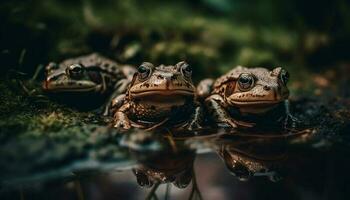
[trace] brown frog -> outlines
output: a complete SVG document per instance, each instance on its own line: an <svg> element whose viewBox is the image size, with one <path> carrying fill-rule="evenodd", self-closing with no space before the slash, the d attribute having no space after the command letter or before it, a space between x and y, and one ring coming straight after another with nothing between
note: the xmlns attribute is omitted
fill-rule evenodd
<svg viewBox="0 0 350 200"><path fill-rule="evenodd" d="M188 148L188 146L181 141L179 142L175 141L172 136L168 136L164 137L164 134L158 134L155 132L146 132L142 130L138 131L134 131L123 134L120 140L120 146L127 147L129 151L138 162L137 166L132 169L137 179L138 185L149 187L155 184L172 183L179 188L183 188L187 187L193 178L193 166L196 154L193 150Z"/></svg>
<svg viewBox="0 0 350 200"><path fill-rule="evenodd" d="M112 60L95 53L87 55L65 60L58 64L53 62L49 63L46 67L46 79L43 84L44 91L50 94L56 94L56 96L64 97L64 101L77 101L77 104L83 104L86 102L97 103L90 99L104 96L108 96L112 91L116 95L125 92L128 85L129 84L136 69L130 66L121 66Z"/></svg>
<svg viewBox="0 0 350 200"><path fill-rule="evenodd" d="M277 138L269 138L249 137L249 138L242 136L243 137L234 138L234 140L221 141L217 139L216 145L218 155L220 156L225 163L228 170L235 176L240 180L244 181L255 176L261 176L268 177L272 181L278 181L281 177L279 172L283 170L287 156L286 151L286 142L285 137Z"/></svg>
<svg viewBox="0 0 350 200"><path fill-rule="evenodd" d="M158 127L175 127L177 126L190 129L200 128L201 109L196 100L196 96L195 87L192 82L191 78L192 74L192 68L185 62L180 62L173 66L161 65L157 67L150 63L145 62L139 66L136 73L134 74L133 79L125 95L119 96L113 100L113 107L116 108L114 116L114 127L126 129L133 127L152 129Z"/></svg>
<svg viewBox="0 0 350 200"><path fill-rule="evenodd" d="M262 122L264 123L268 121L278 121L281 117L281 113L286 114L287 116L285 122L287 123L291 119L294 125L295 118L292 117L289 111L289 102L288 104L289 91L287 87L287 83L289 78L289 74L285 69L278 67L270 71L264 68L249 68L238 66L216 80L208 79L201 81L197 88L197 93L205 103L208 110L213 119L219 126L238 127L242 128L253 127ZM279 108L284 105L285 111L281 112Z"/></svg>

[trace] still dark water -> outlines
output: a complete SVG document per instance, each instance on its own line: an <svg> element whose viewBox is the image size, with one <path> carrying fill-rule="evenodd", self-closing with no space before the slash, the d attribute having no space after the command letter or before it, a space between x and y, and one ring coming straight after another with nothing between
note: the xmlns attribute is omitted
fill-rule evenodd
<svg viewBox="0 0 350 200"><path fill-rule="evenodd" d="M46 176L45 168L41 175L34 178L5 181L1 192L3 199L347 199L349 186L347 171L350 166L348 162L347 146L331 146L326 141L317 139L317 131L310 129L300 131L277 133L247 133L219 131L215 134L208 134L203 136L185 137L173 137L168 134L138 132L128 133L118 138L118 145L127 149L129 159L105 163L104 170L96 170L96 163L90 161L80 165L85 169L79 171L79 164L72 165L74 170L67 170L75 173L67 173L55 176Z"/></svg>

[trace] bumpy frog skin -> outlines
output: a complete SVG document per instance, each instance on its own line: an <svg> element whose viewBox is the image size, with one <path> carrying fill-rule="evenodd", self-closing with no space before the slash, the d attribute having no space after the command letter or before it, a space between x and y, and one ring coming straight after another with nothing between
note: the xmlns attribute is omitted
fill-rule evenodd
<svg viewBox="0 0 350 200"><path fill-rule="evenodd" d="M104 93L113 88L118 81L124 80L132 77L132 72L127 72L132 71L132 67L121 68L118 64L111 60L95 53L88 55L65 60L58 64L51 62L46 68L47 77L43 85L43 89L48 92L60 93L63 92L82 93L87 92Z"/></svg>
<svg viewBox="0 0 350 200"><path fill-rule="evenodd" d="M255 122L247 122L234 119L238 116L244 117L247 116L260 116L275 108L285 102L287 106L289 93L287 86L289 75L287 71L280 67L278 67L270 71L264 68L247 68L238 66L219 78L215 81L210 79L203 80L198 86L197 90L199 95L204 101L213 119L221 126L238 127L251 127L255 126ZM285 109L288 117L292 118L289 113L289 109Z"/></svg>
<svg viewBox="0 0 350 200"><path fill-rule="evenodd" d="M184 62L180 62L173 66L168 66L162 65L155 67L150 63L144 62L138 69L134 76L125 96L120 96L114 99L113 104L116 109L114 116L114 127L128 129L132 126L140 128L155 128L161 126L175 126L179 125L190 129L199 128L200 108L196 100L196 95L195 88L192 82L191 77L192 71L190 66Z"/></svg>
<svg viewBox="0 0 350 200"><path fill-rule="evenodd" d="M115 62L96 53L65 60L58 64L51 62L46 67L46 79L43 84L43 89L48 93L61 95L64 94L76 95L73 97L81 96L88 94L93 94L95 97L104 95L109 93L114 92L113 97L125 92L128 85L131 82L133 74L137 70L130 66L120 66Z"/></svg>

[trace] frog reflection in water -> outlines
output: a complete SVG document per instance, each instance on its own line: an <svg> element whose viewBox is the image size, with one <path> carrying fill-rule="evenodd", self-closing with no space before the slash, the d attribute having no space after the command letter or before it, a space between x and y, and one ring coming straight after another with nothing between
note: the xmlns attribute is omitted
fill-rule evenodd
<svg viewBox="0 0 350 200"><path fill-rule="evenodd" d="M83 104L89 102L96 105L96 102L87 97L105 97L114 91L115 95L125 92L128 84L131 80L133 75L136 70L130 66L120 66L115 62L96 53L93 53L88 55L69 59L63 61L59 64L51 62L46 67L46 79L44 82L43 87L44 91L50 94L60 94L56 97L63 96L66 101L73 101L78 100L77 104Z"/></svg>
<svg viewBox="0 0 350 200"><path fill-rule="evenodd" d="M211 79L206 79L200 82L197 89L198 94L205 102L207 108L214 121L220 126L237 127L244 128L256 126L259 122L263 122L266 126L266 121L276 121L281 118L281 113L286 114L285 127L290 119L292 121L294 126L295 119L290 115L288 102L289 92L287 85L289 77L288 72L279 66L271 71L264 68L247 68L238 66L219 78L215 81ZM282 104L286 108L284 112L278 111L274 113L275 108L280 108ZM273 113L274 117L267 117L267 113Z"/></svg>
<svg viewBox="0 0 350 200"><path fill-rule="evenodd" d="M127 147L132 154L137 159L139 164L133 170L139 186L150 187L156 184L167 183L172 183L179 188L184 188L188 186L193 177L193 165L195 157L195 152L187 147L183 142L175 142L171 136L163 136L166 134L159 134L156 132L146 132L142 130L138 130L124 134L123 135L120 143L122 147Z"/></svg>
<svg viewBox="0 0 350 200"><path fill-rule="evenodd" d="M286 152L286 148L287 142L284 137L271 139L265 139L257 137L255 138L245 138L244 136L237 138L231 138L232 140L216 144L218 147L218 153L219 155L225 163L229 171L240 180L244 181L254 176L261 176L268 177L272 181L276 181L280 180L280 172L282 172L284 166L287 158Z"/></svg>
<svg viewBox="0 0 350 200"><path fill-rule="evenodd" d="M192 71L191 67L185 62L180 62L173 66L168 66L162 65L155 67L150 63L145 62L140 66L135 74L131 83L125 96L120 96L114 99L113 104L116 109L114 116L115 120L114 127L128 129L132 126L140 128L146 128L150 129L162 126L177 126L190 129L195 129L200 127L201 109L196 100L195 86L193 84L191 79Z"/></svg>
<svg viewBox="0 0 350 200"><path fill-rule="evenodd" d="M180 188L184 188L188 186L191 181L193 177L192 173L193 171L193 165L195 154L193 153L181 153L177 154L168 152L140 164L137 168L133 169L133 171L136 177L137 181L140 186L150 187L156 183L173 183L176 187Z"/></svg>

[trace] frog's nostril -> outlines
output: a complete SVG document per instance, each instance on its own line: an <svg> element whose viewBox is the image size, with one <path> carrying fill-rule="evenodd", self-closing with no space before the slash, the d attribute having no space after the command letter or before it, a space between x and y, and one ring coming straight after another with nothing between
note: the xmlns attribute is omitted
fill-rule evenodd
<svg viewBox="0 0 350 200"><path fill-rule="evenodd" d="M263 88L264 90L269 91L271 88L268 86L264 86Z"/></svg>

